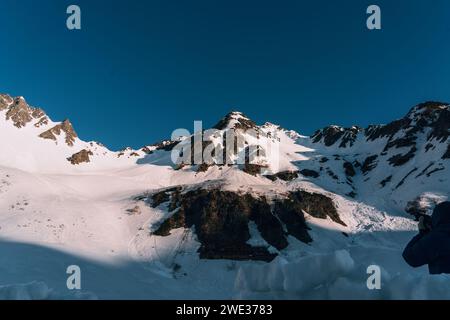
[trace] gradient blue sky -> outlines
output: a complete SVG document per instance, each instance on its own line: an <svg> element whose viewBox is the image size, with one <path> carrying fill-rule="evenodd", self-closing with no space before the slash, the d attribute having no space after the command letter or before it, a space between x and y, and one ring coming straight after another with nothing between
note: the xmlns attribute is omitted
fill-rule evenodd
<svg viewBox="0 0 450 320"><path fill-rule="evenodd" d="M54 121L70 118L82 140L98 140L114 150L128 146L139 147L170 136L173 129L183 127L192 130L194 120L203 120L206 126L211 126L230 110L239 109L257 122L271 121L304 134L311 134L314 130L329 124L366 126L371 123L385 123L402 116L414 105L425 100L450 101L450 0L419 1L407 0L384 1L346 0L285 1L245 0L123 0L0 0L0 92L25 96L30 104L43 107ZM366 7L377 3L382 9L382 31L369 31L366 27ZM82 31L66 30L66 9L69 4L78 4L82 10Z"/></svg>

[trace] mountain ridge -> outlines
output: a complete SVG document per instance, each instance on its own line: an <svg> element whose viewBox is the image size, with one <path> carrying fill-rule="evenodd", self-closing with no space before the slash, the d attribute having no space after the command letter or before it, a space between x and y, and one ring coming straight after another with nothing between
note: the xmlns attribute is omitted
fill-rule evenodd
<svg viewBox="0 0 450 320"><path fill-rule="evenodd" d="M449 182L447 106L430 103L414 107L403 119L364 129L354 126L346 130L334 125L317 135L309 137L268 122L259 125L240 112L232 112L220 119L214 130L204 130L196 151L194 135L165 140L136 150L128 148L115 152L96 142L87 142L80 139L69 121L53 122L41 109L29 107L23 99L0 95L0 172L0 237L59 250L112 265L144 265L146 270L133 273L133 287L146 288L139 296L161 297L144 284L162 283L171 290L165 296L176 297L187 292L196 297L243 297L251 293L312 296L314 290L302 284L322 273L326 284L317 294L328 296L328 287L347 292L346 283L366 283L360 279L369 264L380 263L392 274L405 273L405 266L399 262L402 248L415 233L417 219L431 210L436 203L450 198ZM52 258L32 260L14 255L10 262L28 277L49 280L49 288L60 285L44 272L60 262ZM102 297L112 297L101 286L91 287L94 281L84 284ZM185 162L175 164L171 156L177 152L186 153ZM225 163L214 157L205 163L209 150L214 155L225 155ZM105 275L84 269L94 280ZM234 144L226 140L227 134L242 142ZM200 155L201 162L190 161ZM357 298L360 291L349 292Z"/></svg>

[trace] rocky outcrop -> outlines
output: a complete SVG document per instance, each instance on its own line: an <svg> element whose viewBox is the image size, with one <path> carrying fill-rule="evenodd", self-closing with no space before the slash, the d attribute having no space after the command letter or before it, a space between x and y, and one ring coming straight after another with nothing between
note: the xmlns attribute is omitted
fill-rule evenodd
<svg viewBox="0 0 450 320"><path fill-rule="evenodd" d="M321 219L329 217L335 222L345 225L340 219L332 200L324 195L302 191L291 192L287 198L276 199L272 205L265 197L256 197L250 194L244 194L216 189L198 189L184 192L181 187L175 187L152 194L149 198L152 207L158 207L165 203L172 215L160 224L153 234L159 236L169 236L172 229L194 227L198 240L201 244L199 250L200 258L211 259L256 260L271 261L276 255L263 246L253 247L248 244L250 237L249 222L254 222L262 238L270 245L279 250L286 248L288 244L287 235L289 234L306 243L311 242L312 238L308 234L309 229L306 223L304 212Z"/></svg>
<svg viewBox="0 0 450 320"><path fill-rule="evenodd" d="M168 188L152 194L150 198L152 207L155 208L166 202L167 202L172 199L172 203L175 205L177 204L177 200L179 196L182 189L181 187L175 187L171 188Z"/></svg>
<svg viewBox="0 0 450 320"><path fill-rule="evenodd" d="M7 109L6 116L6 120L11 120L16 128L21 128L25 126L30 122L36 119L42 118L45 114L41 109L37 108L33 108L28 105L23 97L14 98L11 102L11 97L4 95L3 94L1 106L2 104L2 108Z"/></svg>
<svg viewBox="0 0 450 320"><path fill-rule="evenodd" d="M417 150L415 146L413 146L407 153L403 154L397 154L388 159L388 162L393 166L400 166L406 163L414 157Z"/></svg>
<svg viewBox="0 0 450 320"><path fill-rule="evenodd" d="M13 98L5 94L0 94L0 111L2 111L8 108L13 102Z"/></svg>
<svg viewBox="0 0 450 320"><path fill-rule="evenodd" d="M170 208L178 210L170 218L164 221L154 233L156 235L165 236L170 234L170 230L181 227L190 228L194 225L198 240L202 244L199 250L200 258L207 259L259 260L269 261L276 256L263 247L254 248L246 242L251 239L248 224L252 219L256 224L262 236L266 235L270 244L281 250L288 245L281 226L277 224L274 217L270 213L270 207L266 200L253 198L249 195L242 195L228 191L199 189L182 194L176 190L170 197L171 201Z"/></svg>
<svg viewBox="0 0 450 320"><path fill-rule="evenodd" d="M328 217L333 221L337 223L345 226L346 224L342 221L334 204L332 199L322 194L316 193L312 193L300 190L301 191L297 191L291 192L289 199L294 202L298 203L299 208L312 216L316 218L325 219Z"/></svg>
<svg viewBox="0 0 450 320"><path fill-rule="evenodd" d="M262 173L262 172L267 166L260 165L256 164L246 163L243 167L242 171L243 170L246 173L251 175L256 176Z"/></svg>
<svg viewBox="0 0 450 320"><path fill-rule="evenodd" d="M67 159L71 164L76 165L83 163L89 163L90 161L90 157L88 157L93 155L92 151L84 149L72 155L71 157L67 158Z"/></svg>
<svg viewBox="0 0 450 320"><path fill-rule="evenodd" d="M40 128L39 127L47 125L49 122L49 120L47 116L44 116L38 120L34 125L36 128Z"/></svg>
<svg viewBox="0 0 450 320"><path fill-rule="evenodd" d="M361 170L363 174L364 174L370 171L376 167L377 163L376 161L378 157L378 155L370 155L372 156L367 157L363 163L361 167Z"/></svg>
<svg viewBox="0 0 450 320"><path fill-rule="evenodd" d="M133 157L137 157L141 155L135 151L130 147L128 147L118 152L117 156L118 158L122 157L126 155L128 158Z"/></svg>
<svg viewBox="0 0 450 320"><path fill-rule="evenodd" d="M415 167L416 168L414 168L405 175L401 180L395 187L394 189L397 189L404 184L407 179L414 173L419 169Z"/></svg>
<svg viewBox="0 0 450 320"><path fill-rule="evenodd" d="M199 165L197 169L197 172L205 172L209 169L210 165L206 163L203 163Z"/></svg>
<svg viewBox="0 0 450 320"><path fill-rule="evenodd" d="M303 169L299 172L304 176L307 177L318 178L320 175L317 171L309 169Z"/></svg>
<svg viewBox="0 0 450 320"><path fill-rule="evenodd" d="M154 148L151 146L145 146L141 148L141 151L148 155L153 153L155 149L156 148Z"/></svg>
<svg viewBox="0 0 450 320"><path fill-rule="evenodd" d="M311 138L313 143L321 143L327 147L336 145L339 141L339 147L352 147L359 135L368 142L373 142L383 138L383 148L367 158L362 165L361 169L364 174L373 169L377 166L377 160L386 161L380 157L390 154L386 160L388 164L394 167L400 167L412 161L419 151L419 146L418 141L426 140L425 151L434 150L439 143L446 143L450 135L450 107L448 103L431 101L415 105L403 118L393 121L385 125L372 125L363 130L358 127L353 127L348 129L337 126L330 126L317 131ZM450 156L450 146L441 158L447 160ZM349 177L350 170L348 164L344 169ZM396 149L404 149L397 152Z"/></svg>
<svg viewBox="0 0 450 320"><path fill-rule="evenodd" d="M409 113L404 118L394 121L387 125L383 126L371 126L366 131L367 141L373 141L379 138L388 137L383 153L394 148L410 147L409 152L402 154L397 154L388 159L389 163L393 166L401 166L410 161L416 155L418 134L421 133L429 132L426 138L429 142L426 148L427 152L434 145L430 142L433 140L440 142L444 142L449 138L450 120L450 114L449 105L446 103L429 101L418 105L411 109Z"/></svg>
<svg viewBox="0 0 450 320"><path fill-rule="evenodd" d="M172 151L173 149L180 141L177 141L165 140L163 141L162 141L152 145L151 146L153 150L148 149L148 147L146 148L150 151L159 150L168 151Z"/></svg>
<svg viewBox="0 0 450 320"><path fill-rule="evenodd" d="M345 173L347 177L354 177L356 174L355 168L354 168L353 164L347 161L344 161L343 166Z"/></svg>
<svg viewBox="0 0 450 320"><path fill-rule="evenodd" d="M391 139L399 130L407 126L411 123L411 119L404 118L399 120L394 121L386 125L374 125L370 126L365 130L365 134L367 141L373 141L377 139L387 137Z"/></svg>
<svg viewBox="0 0 450 320"><path fill-rule="evenodd" d="M251 120L243 114L244 113L233 111L235 112L231 112L221 119L217 124L213 126L213 128L218 130L233 129L241 129L245 131L249 129L256 129L257 127L256 123Z"/></svg>
<svg viewBox="0 0 450 320"><path fill-rule="evenodd" d="M392 178L392 175L391 175L387 177L380 182L380 184L383 188L384 187L388 184L387 183L391 182Z"/></svg>
<svg viewBox="0 0 450 320"><path fill-rule="evenodd" d="M447 147L447 150L446 151L442 157L442 159L450 159L450 142Z"/></svg>
<svg viewBox="0 0 450 320"><path fill-rule="evenodd" d="M19 128L26 126L27 123L33 120L29 107L25 100L20 98L16 98L13 103L12 105L8 110L6 114L6 119L8 120L12 120L15 126Z"/></svg>
<svg viewBox="0 0 450 320"><path fill-rule="evenodd" d="M298 178L298 171L282 171L272 175L268 175L264 176L271 180L274 181L278 179L285 181L290 181L294 180Z"/></svg>
<svg viewBox="0 0 450 320"><path fill-rule="evenodd" d="M65 141L68 146L73 146L74 143L77 136L76 132L74 130L72 125L69 120L66 119L61 123L46 131L40 134L39 137L52 140L57 141L57 137L55 136L58 136L62 133L66 134L65 135Z"/></svg>
<svg viewBox="0 0 450 320"><path fill-rule="evenodd" d="M328 147L333 146L336 142L340 140L339 148L344 148L353 146L357 138L358 134L362 129L356 126L349 128L345 128L333 125L334 126L329 126L320 130L316 131L311 138L312 138L313 143L317 143L321 142Z"/></svg>

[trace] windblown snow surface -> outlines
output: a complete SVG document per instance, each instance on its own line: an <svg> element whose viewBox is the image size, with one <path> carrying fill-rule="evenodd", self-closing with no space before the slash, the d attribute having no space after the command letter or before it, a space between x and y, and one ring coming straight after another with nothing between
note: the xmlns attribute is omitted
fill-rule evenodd
<svg viewBox="0 0 450 320"><path fill-rule="evenodd" d="M46 129L29 126L18 129L9 121L3 121L4 111L0 113L0 273L0 299L340 299L409 299L450 298L450 279L446 276L429 276L427 267L412 269L403 261L401 254L404 247L417 230L416 223L403 209L407 201L427 191L427 199L447 199L449 171L445 168L433 181L410 183L407 190L395 192L374 190L374 185L359 183L355 177L354 184L359 196L353 198L346 196L348 185L333 182L327 175L314 179L302 175L290 182L279 181L273 182L261 176L252 176L233 167L221 169L212 166L207 172L172 169L169 152L157 151L149 156L139 151L138 157L122 157L102 146L77 139L73 147L65 145L62 136L56 141L37 138L38 134ZM212 260L199 260L197 251L199 244L192 229L174 229L169 237L154 236L150 232L169 214L164 206L153 208L137 196L169 186L219 183L223 189L260 193L267 195L281 193L299 188L324 194L332 198L346 226L307 215L313 242L307 245L290 236L288 246L271 262ZM266 124L266 130L279 130L282 158L280 170L295 169L325 156L331 159L342 150L316 146L305 137ZM382 270L381 290L369 290L366 284L368 278L367 267L377 264ZM81 290L68 290L66 268L77 264L81 269ZM83 148L95 149L91 162L73 166L66 158ZM250 244L260 245L266 243L252 224ZM376 170L386 173L399 169L379 166ZM331 161L327 164L337 173L340 163ZM367 145L367 150L359 150L358 154L370 152L372 147Z"/></svg>

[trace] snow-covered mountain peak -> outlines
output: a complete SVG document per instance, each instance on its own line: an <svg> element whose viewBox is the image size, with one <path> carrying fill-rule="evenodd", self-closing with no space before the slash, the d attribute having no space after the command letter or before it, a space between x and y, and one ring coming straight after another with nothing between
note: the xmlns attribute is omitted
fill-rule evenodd
<svg viewBox="0 0 450 320"><path fill-rule="evenodd" d="M256 123L250 119L245 115L241 112L237 111L233 111L229 113L218 122L213 128L220 130L233 129L241 129L245 130L255 128L257 127Z"/></svg>
<svg viewBox="0 0 450 320"><path fill-rule="evenodd" d="M129 164L136 164L136 157L145 155L144 151L125 150L127 152L112 152L99 143L82 141L78 136L71 122L67 119L60 122L53 122L42 109L30 106L23 97L12 97L6 94L0 94L0 134L2 138L0 142L0 165L3 165L27 171L68 173L73 171L86 170L103 170L113 167L122 167Z"/></svg>
<svg viewBox="0 0 450 320"><path fill-rule="evenodd" d="M6 94L0 94L0 111L5 111L4 115L7 121L12 121L15 127L20 128L27 126L27 124L32 123L36 126L40 126L43 122L48 121L47 117L42 109L29 106L24 97L19 97L13 98Z"/></svg>
<svg viewBox="0 0 450 320"><path fill-rule="evenodd" d="M449 110L449 104L444 102L431 101L427 101L423 103L421 103L412 108L407 115L407 117L414 118L421 115L425 115L426 116L435 113L439 113L444 110Z"/></svg>

